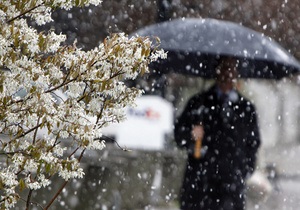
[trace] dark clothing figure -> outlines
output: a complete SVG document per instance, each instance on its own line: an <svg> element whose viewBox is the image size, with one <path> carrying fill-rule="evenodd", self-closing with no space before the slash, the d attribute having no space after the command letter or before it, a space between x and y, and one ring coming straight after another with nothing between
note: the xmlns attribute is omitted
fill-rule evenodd
<svg viewBox="0 0 300 210"><path fill-rule="evenodd" d="M232 89L226 96L219 90L218 86L214 86L206 92L196 95L190 99L182 114L177 120L175 124L175 140L179 146L188 150L188 157L186 169L181 191L180 202L182 210L240 210L244 209L245 203L244 193L245 187L245 178L254 171L257 151L260 144L260 138L255 109L253 105L236 91ZM192 131L194 125L203 125L204 135L202 141L201 156L198 160L193 157L194 141Z"/></svg>

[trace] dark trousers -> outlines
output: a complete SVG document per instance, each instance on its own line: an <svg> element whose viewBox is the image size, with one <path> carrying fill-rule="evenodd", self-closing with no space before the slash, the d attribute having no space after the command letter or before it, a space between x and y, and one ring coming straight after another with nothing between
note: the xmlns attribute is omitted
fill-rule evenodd
<svg viewBox="0 0 300 210"><path fill-rule="evenodd" d="M189 186L183 186L181 193L180 206L181 210L245 210L245 188L244 184L238 183L224 183L219 180L206 180L206 182L200 182L199 181L193 182L189 181Z"/></svg>

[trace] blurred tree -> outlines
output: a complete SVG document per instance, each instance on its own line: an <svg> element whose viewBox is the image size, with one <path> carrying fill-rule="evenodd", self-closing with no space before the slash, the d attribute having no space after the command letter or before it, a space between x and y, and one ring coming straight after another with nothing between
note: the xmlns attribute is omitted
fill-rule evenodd
<svg viewBox="0 0 300 210"><path fill-rule="evenodd" d="M77 37L79 45L85 49L90 49L95 46L107 36L111 32L118 32L122 31L128 34L143 26L171 18L186 17L193 17L214 18L228 20L240 23L246 26L263 33L279 42L284 47L289 50L298 58L300 58L300 18L298 15L300 12L300 6L297 0L274 1L272 0L249 0L245 1L233 0L204 0L200 2L196 0L149 0L145 1L123 0L114 0L110 1L104 1L101 7L90 6L89 8L75 8L69 11L60 10L53 13L53 17L55 21L51 26L55 26L55 31L67 33L70 44Z"/></svg>

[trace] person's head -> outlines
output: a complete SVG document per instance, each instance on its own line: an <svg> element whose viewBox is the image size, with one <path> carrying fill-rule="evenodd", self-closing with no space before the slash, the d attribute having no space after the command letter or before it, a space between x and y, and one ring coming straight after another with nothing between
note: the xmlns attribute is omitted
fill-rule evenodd
<svg viewBox="0 0 300 210"><path fill-rule="evenodd" d="M223 57L221 58L220 59L219 64L216 69L217 73L216 80L218 86L220 87L223 92L226 92L236 87L237 80L238 74L237 70L238 60L234 58L230 57Z"/></svg>

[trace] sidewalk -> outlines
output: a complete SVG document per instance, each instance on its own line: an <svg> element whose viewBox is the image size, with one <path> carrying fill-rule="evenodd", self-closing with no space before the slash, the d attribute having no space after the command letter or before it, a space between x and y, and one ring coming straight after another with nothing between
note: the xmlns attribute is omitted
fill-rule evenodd
<svg viewBox="0 0 300 210"><path fill-rule="evenodd" d="M277 183L278 187L279 188L272 191L272 192L265 200L258 203L248 202L247 210L258 210L256 209L263 210L299 210L300 204L300 179L298 178L280 178Z"/></svg>

